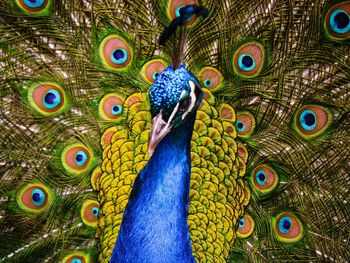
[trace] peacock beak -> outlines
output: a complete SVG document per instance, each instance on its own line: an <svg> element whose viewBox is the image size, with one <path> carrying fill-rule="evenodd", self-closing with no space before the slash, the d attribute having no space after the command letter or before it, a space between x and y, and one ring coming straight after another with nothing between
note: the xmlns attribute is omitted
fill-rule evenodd
<svg viewBox="0 0 350 263"><path fill-rule="evenodd" d="M169 118L165 121L161 110L152 120L151 128L149 138L148 152L151 157L160 141L169 133L174 126L178 126L195 107L197 103L197 107L202 98L202 94L201 90L197 87L193 81L189 81L190 91L188 96L188 91L183 90L178 101ZM175 120L177 115L180 118L180 122L173 122L174 118Z"/></svg>
<svg viewBox="0 0 350 263"><path fill-rule="evenodd" d="M173 125L170 124L170 120L166 123L163 119L162 111L159 112L152 120L149 138L148 147L148 152L151 157L152 155L160 141L170 132L173 126Z"/></svg>

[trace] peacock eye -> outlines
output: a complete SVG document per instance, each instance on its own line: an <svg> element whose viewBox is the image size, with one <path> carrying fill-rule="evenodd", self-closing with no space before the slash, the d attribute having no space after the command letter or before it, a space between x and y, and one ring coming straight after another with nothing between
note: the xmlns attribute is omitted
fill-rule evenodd
<svg viewBox="0 0 350 263"><path fill-rule="evenodd" d="M111 61L116 64L120 65L126 62L128 58L128 54L126 50L127 49L121 48L117 48L113 50L111 54Z"/></svg>
<svg viewBox="0 0 350 263"><path fill-rule="evenodd" d="M118 35L114 34L106 37L101 43L99 49L99 54L102 64L107 68L113 70L122 70L127 68L130 64L132 60L132 55L131 48L123 38Z"/></svg>
<svg viewBox="0 0 350 263"><path fill-rule="evenodd" d="M51 0L16 0L17 5L26 13L32 15L47 15L50 8L49 7L51 4Z"/></svg>
<svg viewBox="0 0 350 263"><path fill-rule="evenodd" d="M181 5L177 7L175 12L176 16L176 17L180 17L181 15L185 15L181 13L184 12L184 7L186 7L186 5ZM188 23L193 17L193 15L189 16L186 20Z"/></svg>
<svg viewBox="0 0 350 263"><path fill-rule="evenodd" d="M98 226L97 225L99 210L100 206L98 202L93 200L87 200L83 205L81 209L81 217L84 223L89 226L94 227Z"/></svg>
<svg viewBox="0 0 350 263"><path fill-rule="evenodd" d="M72 263L82 263L82 260L79 258L73 258L71 262Z"/></svg>
<svg viewBox="0 0 350 263"><path fill-rule="evenodd" d="M244 218L241 218L239 221L239 228L245 227L244 226Z"/></svg>
<svg viewBox="0 0 350 263"><path fill-rule="evenodd" d="M213 84L211 80L209 79L205 79L207 80L203 80L205 81L203 82L205 87L208 88L210 88L212 85Z"/></svg>
<svg viewBox="0 0 350 263"><path fill-rule="evenodd" d="M66 170L74 174L79 174L85 171L90 168L91 164L92 152L86 147L82 144L78 143L65 147L64 149L61 156L61 160L62 164Z"/></svg>
<svg viewBox="0 0 350 263"><path fill-rule="evenodd" d="M117 115L122 113L122 109L123 109L121 105L114 105L112 108L112 113L113 115Z"/></svg>
<svg viewBox="0 0 350 263"><path fill-rule="evenodd" d="M274 219L274 227L277 239L284 242L294 242L300 240L303 236L303 227L300 221L293 213L289 212L285 212L280 214Z"/></svg>
<svg viewBox="0 0 350 263"><path fill-rule="evenodd" d="M282 233L286 234L287 233L291 230L292 226L292 221L290 217L286 216L280 219L278 227L279 227L279 231Z"/></svg>
<svg viewBox="0 0 350 263"><path fill-rule="evenodd" d="M46 196L44 192L40 189L38 188L36 188L32 190L32 192L31 197L34 205L36 206L40 206L45 202Z"/></svg>
<svg viewBox="0 0 350 263"><path fill-rule="evenodd" d="M60 104L61 100L61 96L59 92L58 91L54 89L51 89L45 93L43 97L43 102L44 106L48 109L52 109L56 107Z"/></svg>
<svg viewBox="0 0 350 263"><path fill-rule="evenodd" d="M259 185L263 185L266 181L266 175L264 171L262 170L260 170L256 173L255 178L256 176L256 180Z"/></svg>
<svg viewBox="0 0 350 263"><path fill-rule="evenodd" d="M254 188L258 191L264 193L270 192L271 191L277 186L279 179L277 172L271 167L269 165L263 164L265 165L260 165L253 170L252 176L252 180Z"/></svg>
<svg viewBox="0 0 350 263"><path fill-rule="evenodd" d="M17 202L22 209L30 212L34 212L35 213L40 212L46 208L51 204L53 199L53 195L51 191L45 186L40 184L29 184L20 190L18 195L17 198Z"/></svg>
<svg viewBox="0 0 350 263"><path fill-rule="evenodd" d="M241 70L246 71L250 71L254 69L255 67L255 61L253 57L249 54L243 54L239 56L238 61L238 65Z"/></svg>
<svg viewBox="0 0 350 263"><path fill-rule="evenodd" d="M331 115L329 111L325 108L320 106L314 105L303 106L300 110L298 110L294 120L294 126L296 130L302 135L307 138L319 135L330 125Z"/></svg>
<svg viewBox="0 0 350 263"><path fill-rule="evenodd" d="M23 0L23 3L29 8L40 8L45 4L45 0Z"/></svg>
<svg viewBox="0 0 350 263"><path fill-rule="evenodd" d="M114 121L118 119L118 118L122 116L123 110L124 99L122 97L115 93L109 93L111 94L106 94L101 100L99 104L99 113L101 117L105 120L110 121Z"/></svg>
<svg viewBox="0 0 350 263"><path fill-rule="evenodd" d="M198 74L201 85L208 89L212 91L219 89L222 85L223 81L223 77L222 73L218 70L212 67L203 67Z"/></svg>
<svg viewBox="0 0 350 263"><path fill-rule="evenodd" d="M99 210L99 208L97 207L93 207L92 210L92 215L94 216L98 216Z"/></svg>
<svg viewBox="0 0 350 263"><path fill-rule="evenodd" d="M337 33L342 34L349 32L350 28L350 18L348 13L343 10L339 10L339 9L333 12L330 17L330 24L333 31Z"/></svg>
<svg viewBox="0 0 350 263"><path fill-rule="evenodd" d="M87 161L88 160L88 156L86 152L82 150L81 150L77 152L75 156L75 160L77 165L80 166L84 165Z"/></svg>
<svg viewBox="0 0 350 263"><path fill-rule="evenodd" d="M236 122L236 129L241 132L244 131L245 127L244 123L238 120Z"/></svg>
<svg viewBox="0 0 350 263"><path fill-rule="evenodd" d="M304 110L300 115L299 121L302 128L306 130L307 131L311 131L315 129L316 125L316 117L315 113L311 110Z"/></svg>
<svg viewBox="0 0 350 263"><path fill-rule="evenodd" d="M255 223L253 219L250 215L246 214L239 220L238 225L237 235L242 238L244 238L248 237L253 233L255 225Z"/></svg>
<svg viewBox="0 0 350 263"><path fill-rule="evenodd" d="M185 7L185 5L181 5L177 7L175 11L175 13L176 17L180 17L181 15L181 11L179 11Z"/></svg>
<svg viewBox="0 0 350 263"><path fill-rule="evenodd" d="M234 54L233 59L233 69L236 74L244 78L251 78L255 77L259 75L263 67L265 59L265 52L264 48L260 43L254 42L250 42L239 47Z"/></svg>
<svg viewBox="0 0 350 263"><path fill-rule="evenodd" d="M328 36L333 39L342 40L348 39L350 36L350 3L348 2L344 2L346 3L341 3L334 6L327 12L324 24L325 29Z"/></svg>
<svg viewBox="0 0 350 263"><path fill-rule="evenodd" d="M249 112L246 111L242 112L238 112L237 114L237 118L235 124L237 131L238 136L245 138L247 138L251 135L255 128L255 119L253 115Z"/></svg>
<svg viewBox="0 0 350 263"><path fill-rule="evenodd" d="M49 116L60 112L64 110L66 105L67 105L66 101L65 94L62 88L56 84L52 83L45 83L41 84L36 84L31 87L28 92L28 99L31 106L38 112L43 115Z"/></svg>
<svg viewBox="0 0 350 263"><path fill-rule="evenodd" d="M149 83L153 84L155 80L159 77L161 72L167 67L167 62L162 59L152 59L144 64L141 71L143 78L149 82Z"/></svg>

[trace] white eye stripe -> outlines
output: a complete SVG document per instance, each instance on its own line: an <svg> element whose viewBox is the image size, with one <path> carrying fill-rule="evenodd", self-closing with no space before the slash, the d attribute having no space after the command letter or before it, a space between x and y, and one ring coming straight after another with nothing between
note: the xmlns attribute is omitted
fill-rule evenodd
<svg viewBox="0 0 350 263"><path fill-rule="evenodd" d="M189 82L191 89L190 95L191 99L191 103L189 109L190 112L194 106L196 101L196 97L195 90L196 86L194 82L190 81Z"/></svg>
<svg viewBox="0 0 350 263"><path fill-rule="evenodd" d="M191 89L190 95L191 99L191 103L188 108L186 112L182 115L182 119L184 119L187 115L190 111L191 112L195 104L196 100L195 90L196 86L194 82L190 81L189 80L189 84Z"/></svg>
<svg viewBox="0 0 350 263"><path fill-rule="evenodd" d="M190 89L191 87L191 92L194 92L196 86L194 82L193 81L189 81Z"/></svg>

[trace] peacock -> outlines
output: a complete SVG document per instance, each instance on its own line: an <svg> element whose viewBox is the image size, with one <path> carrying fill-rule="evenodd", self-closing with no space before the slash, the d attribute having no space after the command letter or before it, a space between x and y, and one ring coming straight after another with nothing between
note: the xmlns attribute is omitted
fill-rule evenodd
<svg viewBox="0 0 350 263"><path fill-rule="evenodd" d="M0 0L0 176L0 262L54 262L77 263L100 262L122 263L207 262L350 262L350 230L350 173L350 2L332 0Z"/></svg>

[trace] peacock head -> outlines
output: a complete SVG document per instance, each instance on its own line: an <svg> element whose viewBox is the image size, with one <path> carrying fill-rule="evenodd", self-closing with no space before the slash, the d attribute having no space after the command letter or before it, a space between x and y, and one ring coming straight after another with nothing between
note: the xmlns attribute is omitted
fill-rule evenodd
<svg viewBox="0 0 350 263"><path fill-rule="evenodd" d="M185 122L188 117L196 113L203 97L203 93L197 79L188 71L184 65L179 66L181 67L174 69L171 65L161 73L157 77L154 83L150 88L149 94L151 107L152 122L149 140L149 153L151 156L159 142L173 129L178 127Z"/></svg>

